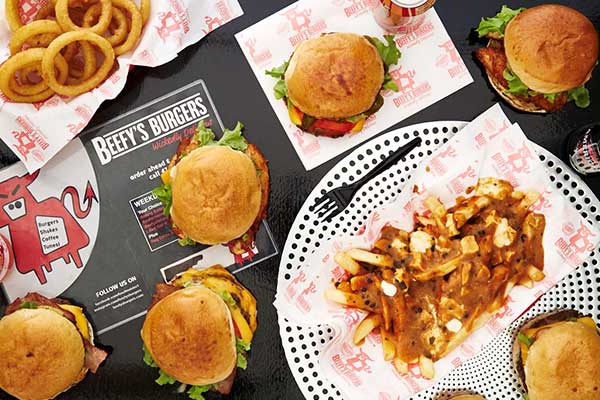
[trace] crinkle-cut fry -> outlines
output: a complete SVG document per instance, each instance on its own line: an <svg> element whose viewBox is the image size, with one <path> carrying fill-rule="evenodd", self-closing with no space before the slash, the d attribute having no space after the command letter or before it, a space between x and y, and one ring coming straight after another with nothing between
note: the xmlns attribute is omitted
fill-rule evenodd
<svg viewBox="0 0 600 400"><path fill-rule="evenodd" d="M534 281L537 282L541 281L545 278L545 274L539 269L535 266L530 264L526 268L527 275Z"/></svg>
<svg viewBox="0 0 600 400"><path fill-rule="evenodd" d="M409 369L408 363L405 362L399 358L395 357L392 363L395 369L400 375L404 375L408 373Z"/></svg>
<svg viewBox="0 0 600 400"><path fill-rule="evenodd" d="M390 361L394 359L396 355L396 350L393 339L392 334L388 331L382 328L380 329L382 341L383 356L385 361Z"/></svg>
<svg viewBox="0 0 600 400"><path fill-rule="evenodd" d="M354 333L353 338L353 342L355 345L359 345L363 343L364 339L375 329L379 327L381 323L381 319L379 315L371 313L360 322L357 326Z"/></svg>
<svg viewBox="0 0 600 400"><path fill-rule="evenodd" d="M361 267L354 259L344 252L340 252L335 255L334 260L335 262L348 272L353 275L357 275L360 271Z"/></svg>
<svg viewBox="0 0 600 400"><path fill-rule="evenodd" d="M423 272L418 273L413 275L416 280L420 281L424 281L431 280L432 278L444 276L452 272L460 266L464 258L463 256L459 256L445 263L438 265Z"/></svg>
<svg viewBox="0 0 600 400"><path fill-rule="evenodd" d="M325 292L325 297L329 300L334 302L340 304L361 309L367 311L375 313L376 309L370 305L366 305L364 299L360 296L354 293L344 292L337 289L332 288L328 288Z"/></svg>
<svg viewBox="0 0 600 400"><path fill-rule="evenodd" d="M423 355L422 354L419 358L419 366L421 374L422 377L428 379L433 379L435 375L434 365L432 360L429 358Z"/></svg>
<svg viewBox="0 0 600 400"><path fill-rule="evenodd" d="M384 267L393 267L393 260L391 256L387 255L372 253L372 252L360 249L350 249L345 253L356 261L367 263L375 266Z"/></svg>
<svg viewBox="0 0 600 400"><path fill-rule="evenodd" d="M438 217L436 218L441 218L445 216L447 212L445 207L444 206L436 197L430 196L424 202L426 207L432 212L433 216Z"/></svg>

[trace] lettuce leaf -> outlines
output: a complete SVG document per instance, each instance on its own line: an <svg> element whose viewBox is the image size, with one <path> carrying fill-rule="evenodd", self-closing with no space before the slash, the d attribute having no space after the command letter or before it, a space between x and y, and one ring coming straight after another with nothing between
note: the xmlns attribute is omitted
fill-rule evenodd
<svg viewBox="0 0 600 400"><path fill-rule="evenodd" d="M237 367L245 370L247 367L247 363L246 352L250 350L251 346L251 344L245 342L239 338L236 338L237 359Z"/></svg>
<svg viewBox="0 0 600 400"><path fill-rule="evenodd" d="M196 242L192 239L188 237L184 237L186 238L181 239L183 238L178 239L178 244L181 246L195 246L196 244Z"/></svg>
<svg viewBox="0 0 600 400"><path fill-rule="evenodd" d="M222 136L216 144L222 146L227 146L235 150L241 151L245 151L247 149L248 145L245 139L242 135L242 130L244 126L241 122L237 122L236 126L233 130L225 129Z"/></svg>
<svg viewBox="0 0 600 400"><path fill-rule="evenodd" d="M355 123L359 121L360 119L364 118L368 118L368 116L364 113L362 113L355 116L347 118L344 120L353 123Z"/></svg>
<svg viewBox="0 0 600 400"><path fill-rule="evenodd" d="M554 103L556 99L556 97L561 93L546 93L548 94L544 94L544 96L549 102Z"/></svg>
<svg viewBox="0 0 600 400"><path fill-rule="evenodd" d="M287 88L285 83L284 76L289 64L288 60L281 65L270 70L266 70L265 74L278 79L277 83L275 84L274 89L275 98L279 100L287 97Z"/></svg>
<svg viewBox="0 0 600 400"><path fill-rule="evenodd" d="M18 308L19 310L22 309L36 309L38 308L38 304L37 302L29 301L25 301L20 304Z"/></svg>
<svg viewBox="0 0 600 400"><path fill-rule="evenodd" d="M172 189L171 184L165 184L152 190L152 194L163 204L163 214L168 217L170 214L172 203Z"/></svg>
<svg viewBox="0 0 600 400"><path fill-rule="evenodd" d="M237 306L237 304L236 302L230 294L224 291L220 293L220 295L225 302L229 305L233 307Z"/></svg>
<svg viewBox="0 0 600 400"><path fill-rule="evenodd" d="M396 43L394 39L394 35L384 35L385 43L378 39L379 38L369 36L368 39L377 49L383 61L387 68L386 69L393 65L397 64L401 57L401 53L397 47Z"/></svg>
<svg viewBox="0 0 600 400"><path fill-rule="evenodd" d="M176 379L172 377L163 371L164 370L159 369L159 377L154 381L158 384L162 386L162 385L169 384L174 384L176 381Z"/></svg>
<svg viewBox="0 0 600 400"><path fill-rule="evenodd" d="M399 89L395 81L394 81L389 73L384 74L384 81L382 86L384 89L391 90L397 92L399 91Z"/></svg>
<svg viewBox="0 0 600 400"><path fill-rule="evenodd" d="M508 24L513 18L526 9L527 8L522 7L514 10L504 5L499 13L492 17L482 19L476 31L478 32L479 37L483 37L490 33L498 33L502 37Z"/></svg>
<svg viewBox="0 0 600 400"><path fill-rule="evenodd" d="M187 392L187 393L190 399L197 400L205 400L203 394L209 391L213 388L213 385L206 385L200 386L194 385L193 384Z"/></svg>
<svg viewBox="0 0 600 400"><path fill-rule="evenodd" d="M529 348L533 344L533 340L525 335L524 333L520 332L518 334L518 340L524 344Z"/></svg>
<svg viewBox="0 0 600 400"><path fill-rule="evenodd" d="M199 141L201 145L208 145L214 142L215 140L215 134L210 128L206 126L205 125L204 121L200 121L197 127L196 134L196 140L198 140Z"/></svg>
<svg viewBox="0 0 600 400"><path fill-rule="evenodd" d="M507 68L503 72L503 76L506 80L508 84L508 89L505 90L505 92L517 95L529 96L529 88L521 81L519 77L514 74Z"/></svg>
<svg viewBox="0 0 600 400"><path fill-rule="evenodd" d="M569 101L573 100L578 107L583 108L587 108L591 103L588 89L584 86L582 86L569 90L568 93Z"/></svg>
<svg viewBox="0 0 600 400"><path fill-rule="evenodd" d="M144 363L149 366L154 368L158 368L158 366L154 361L152 357L148 351L145 345L143 345L143 350L144 354L143 359Z"/></svg>

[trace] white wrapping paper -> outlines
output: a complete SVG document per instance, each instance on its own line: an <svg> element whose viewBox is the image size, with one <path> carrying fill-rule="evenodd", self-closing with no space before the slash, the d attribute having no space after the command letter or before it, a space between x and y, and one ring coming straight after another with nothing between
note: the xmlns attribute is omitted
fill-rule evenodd
<svg viewBox="0 0 600 400"><path fill-rule="evenodd" d="M119 57L119 68L102 84L90 92L73 98L68 98L56 95L44 102L33 104L13 104L0 92L0 137L23 162L30 173L44 165L75 136L83 130L103 101L115 98L122 90L127 79L128 72L132 66L143 66L154 67L168 62L175 58L180 51L199 40L218 27L243 14L242 10L237 0L196 1L192 0L152 0L151 16L144 29L139 43L134 51ZM11 33L6 22L4 1L0 1L0 63L5 61L9 56L8 45ZM21 0L22 15L31 20L46 0Z"/></svg>
<svg viewBox="0 0 600 400"><path fill-rule="evenodd" d="M302 265L286 286L279 288L275 304L282 315L297 323L314 325L325 323L335 326L336 336L320 354L320 369L325 377L335 383L347 399L403 399L426 388L477 353L544 293L574 269L580 266L599 242L600 232L578 214L569 201L553 188L546 171L529 142L517 124L512 126L497 104L468 125L419 166L407 188L418 187L418 193L405 189L394 202L371 214L359 236L349 236L336 238L325 244ZM390 363L383 360L380 335L372 332L361 348L351 344L354 329L363 316L363 312L342 307L325 299L323 292L344 274L343 269L335 264L333 257L338 251L354 247L370 249L377 238L382 227L388 224L410 231L413 227L413 213L425 211L424 200L431 195L439 197L446 207L453 205L456 197L464 194L467 187L476 184L478 177L498 177L509 181L520 190L537 190L542 198L531 208L547 217L543 243L546 278L530 289L519 286L512 290L505 305L495 313L485 326L471 334L463 344L435 364L435 380L422 379L417 365L411 365L409 374L400 377Z"/></svg>
<svg viewBox="0 0 600 400"><path fill-rule="evenodd" d="M434 9L419 17L408 33L396 35L396 43L402 54L399 64L391 68L390 73L400 89L399 93L388 91L384 93L385 105L368 120L363 131L338 138L317 137L302 131L292 124L283 100L274 99L273 90L276 80L265 74L265 70L278 66L289 59L295 47L301 42L328 32L350 32L382 38L385 33L375 22L370 9L379 0L301 0L235 35L251 67L305 168L310 170L363 142L389 127L457 91L474 81Z"/></svg>

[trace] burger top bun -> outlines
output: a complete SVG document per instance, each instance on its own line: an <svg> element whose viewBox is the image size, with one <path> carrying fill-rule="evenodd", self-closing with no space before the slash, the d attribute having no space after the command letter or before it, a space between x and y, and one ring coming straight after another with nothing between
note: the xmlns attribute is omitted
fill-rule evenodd
<svg viewBox="0 0 600 400"><path fill-rule="evenodd" d="M211 245L228 242L241 236L250 228L258 215L261 201L261 188L255 165L249 157L243 153L224 146L203 146L191 152L176 165L176 175L172 182L172 208L171 213L174 223L188 237L199 243Z"/></svg>
<svg viewBox="0 0 600 400"><path fill-rule="evenodd" d="M301 43L295 50L285 74L288 98L304 113L317 118L342 119L357 115L371 108L380 90L384 80L384 67L383 62L376 48L363 36L348 33L331 33Z"/></svg>
<svg viewBox="0 0 600 400"><path fill-rule="evenodd" d="M529 89L543 93L557 93L578 87L588 81L598 58L598 34L589 19L578 11L565 6L552 4L533 7L522 12L509 22L505 32L504 42L508 62L512 70Z"/></svg>
<svg viewBox="0 0 600 400"><path fill-rule="evenodd" d="M53 398L81 380L87 372L84 367L85 352L82 338L73 323L56 312L42 308L36 309L21 309L5 317L0 320L0 388L15 397L22 400L41 400Z"/></svg>
<svg viewBox="0 0 600 400"><path fill-rule="evenodd" d="M573 400L591 400L600 399L600 337L597 330L577 322L566 322L540 332L536 340L530 348L525 366L526 383L530 400L566 399Z"/></svg>
<svg viewBox="0 0 600 400"><path fill-rule="evenodd" d="M142 339L156 364L165 372L180 382L193 385L206 385L220 382L227 378L235 368L237 360L236 342L233 325L228 307L220 296L205 287L191 286L172 293L153 306L148 313L142 329Z"/></svg>

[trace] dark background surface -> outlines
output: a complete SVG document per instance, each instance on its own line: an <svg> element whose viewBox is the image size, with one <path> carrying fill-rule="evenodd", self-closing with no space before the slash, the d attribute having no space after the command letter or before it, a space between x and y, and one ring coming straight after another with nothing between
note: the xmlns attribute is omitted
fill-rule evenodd
<svg viewBox="0 0 600 400"><path fill-rule="evenodd" d="M249 67L235 39L234 34L278 11L293 1L269 0L239 0L246 14L209 35L199 43L188 48L169 64L154 69L136 68L130 74L126 88L116 100L104 104L92 121L92 125L112 118L200 78L204 79L225 125L232 128L238 119L246 125L245 136L262 150L270 161L272 190L269 223L278 245L282 249L295 216L308 194L321 178L343 155L309 172L305 171ZM238 274L238 278L256 295L259 306L259 326L252 344L248 370L240 372L230 398L237 399L303 399L288 368L279 336L276 311L272 305L276 290L279 261L277 257ZM396 128L422 122L441 120L470 120L500 100L492 91L472 54L481 43L469 38L471 29L477 25L481 17L494 15L504 3L514 8L541 4L541 1L497 1L439 0L436 9L476 82L395 126ZM172 387L160 387L154 383L157 371L143 365L139 332L143 319L138 320L101 336L98 342L113 349L112 354L96 375L90 375L80 384L61 397L67 399L148 399L187 398L182 395L174 395ZM562 111L546 116L524 114L505 107L509 120L519 123L529 138L562 158L563 142L567 134L577 127L600 120L600 72L587 84L592 96L592 105L583 111L570 104ZM600 1L557 1L575 8L588 15L598 30L600 26ZM0 165L8 165L16 161L16 157L1 143L0 148ZM600 178L583 178L596 194L600 194Z"/></svg>

